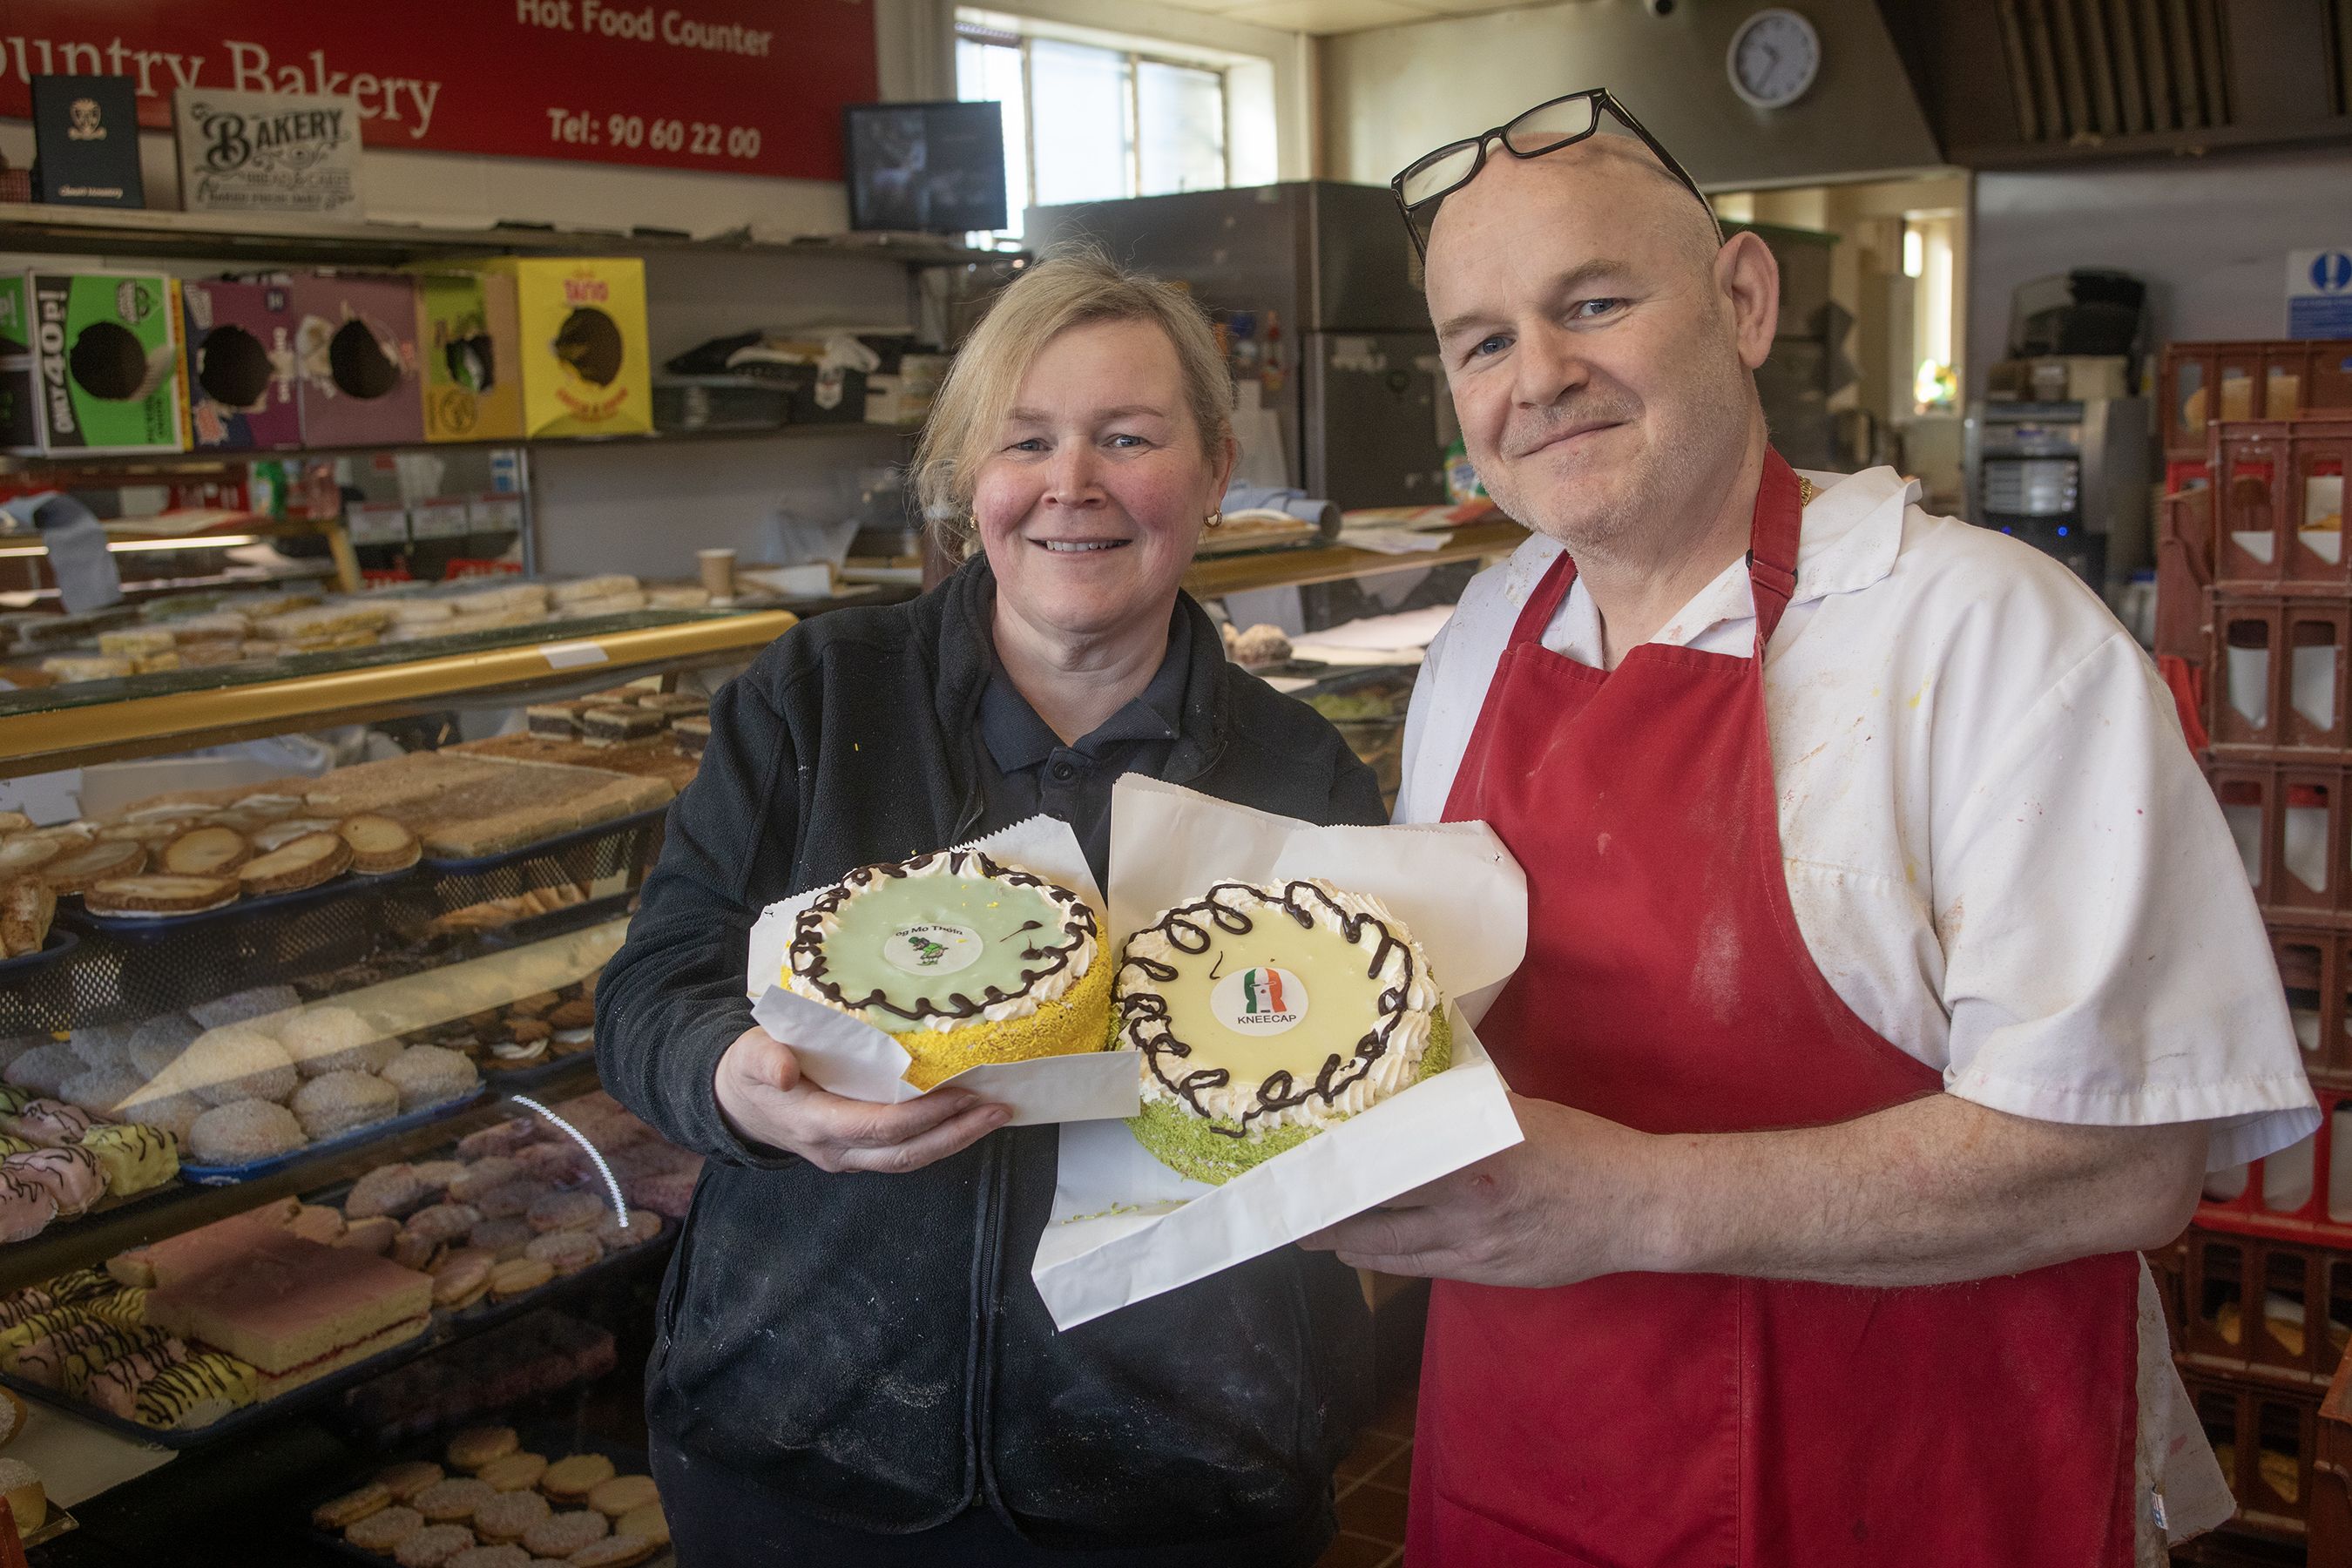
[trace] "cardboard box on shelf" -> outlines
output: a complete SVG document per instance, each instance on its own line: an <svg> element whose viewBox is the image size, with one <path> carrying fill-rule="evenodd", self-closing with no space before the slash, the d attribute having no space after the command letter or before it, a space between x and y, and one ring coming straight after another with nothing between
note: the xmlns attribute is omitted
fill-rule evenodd
<svg viewBox="0 0 2352 1568"><path fill-rule="evenodd" d="M523 435L522 357L518 325L515 279L501 273L436 270L418 272L418 340L423 361L425 427L427 440L443 441L518 438Z"/></svg>
<svg viewBox="0 0 2352 1568"><path fill-rule="evenodd" d="M182 285L190 447L196 450L269 450L299 447L302 437L295 360L296 331L300 321L287 284L219 280L189 280Z"/></svg>
<svg viewBox="0 0 2352 1568"><path fill-rule="evenodd" d="M644 268L639 258L506 258L484 263L482 269L514 279L520 342L524 436L530 437L648 433L653 428Z"/></svg>
<svg viewBox="0 0 2352 1568"><path fill-rule="evenodd" d="M416 443L425 438L417 343L418 310L415 280L405 275L335 272L294 273L289 283L298 321L296 349L303 446L315 447Z"/></svg>
<svg viewBox="0 0 2352 1568"><path fill-rule="evenodd" d="M179 308L171 279L153 274L37 271L0 281L0 315L17 315L30 329L26 353L0 357L0 403L16 411L7 421L12 450L68 454L179 450L183 445Z"/></svg>
<svg viewBox="0 0 2352 1568"><path fill-rule="evenodd" d="M32 363L32 338L28 281L25 274L0 274L0 450L37 449L39 437Z"/></svg>

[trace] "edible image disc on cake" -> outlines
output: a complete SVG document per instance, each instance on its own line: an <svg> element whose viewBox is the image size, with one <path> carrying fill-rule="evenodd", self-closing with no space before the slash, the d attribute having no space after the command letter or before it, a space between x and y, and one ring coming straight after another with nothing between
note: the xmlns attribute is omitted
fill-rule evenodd
<svg viewBox="0 0 2352 1568"><path fill-rule="evenodd" d="M1310 1003L1305 983L1297 973L1276 967L1240 969L1217 982L1210 999L1215 1020L1228 1030L1246 1036L1265 1036L1284 1033L1305 1021Z"/></svg>
<svg viewBox="0 0 2352 1568"><path fill-rule="evenodd" d="M1303 878L1271 887L1228 881L1164 912L1127 943L1116 983L1114 1045L1143 1052L1143 1111L1131 1123L1140 1142L1165 1163L1194 1179L1218 1184L1447 1065L1451 1054L1441 999L1424 955L1399 918L1377 899Z"/></svg>
<svg viewBox="0 0 2352 1568"><path fill-rule="evenodd" d="M950 851L856 870L819 895L799 916L785 957L785 984L795 994L855 1016L893 1036L914 1059L906 1079L922 1089L982 1061L1007 1061L1099 1048L1108 1025L1109 965L1098 963L1096 914L1075 891L975 851Z"/></svg>
<svg viewBox="0 0 2352 1568"><path fill-rule="evenodd" d="M897 968L915 975L957 973L979 962L988 950L987 939L972 928L955 924L927 921L895 929L883 942L884 953Z"/></svg>

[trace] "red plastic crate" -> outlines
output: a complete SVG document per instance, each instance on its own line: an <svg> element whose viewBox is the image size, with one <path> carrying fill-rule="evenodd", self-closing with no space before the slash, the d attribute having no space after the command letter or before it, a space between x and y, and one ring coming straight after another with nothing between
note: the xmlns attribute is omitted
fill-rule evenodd
<svg viewBox="0 0 2352 1568"><path fill-rule="evenodd" d="M2241 1510L2226 1529L2289 1542L2303 1541L2314 1487L2320 1394L2201 1374L2183 1367L2183 1382Z"/></svg>
<svg viewBox="0 0 2352 1568"><path fill-rule="evenodd" d="M2347 704L2352 696L2352 600L2216 592L2210 602L2207 650L2200 661L2208 671L2206 724L2212 744L2341 753L2352 745L2352 721L2347 721Z"/></svg>
<svg viewBox="0 0 2352 1568"><path fill-rule="evenodd" d="M2347 830L2347 790L2352 790L2352 769L2330 753L2314 753L2311 762L2239 759L2217 748L2205 768L2265 917L2275 923L2337 924L2333 919L2310 920L2351 909L2347 860L2352 836ZM2220 675L2209 676L2209 689L2221 684Z"/></svg>
<svg viewBox="0 0 2352 1568"><path fill-rule="evenodd" d="M2347 987L2352 987L2352 934L2326 928L2273 925L2269 933L2306 1073L2316 1087L2352 1089L2352 1005L2347 1005Z"/></svg>
<svg viewBox="0 0 2352 1568"><path fill-rule="evenodd" d="M2323 417L2222 423L2216 442L2215 584L2222 588L2258 590L2289 584L2336 590L2352 587L2352 554L2345 550L2343 492L2347 462L2352 462L2352 414Z"/></svg>
<svg viewBox="0 0 2352 1568"><path fill-rule="evenodd" d="M2288 418L2311 410L2352 409L2352 341L2280 340L2265 342L2174 343L2166 348L2159 375L2159 395L2164 421L2160 438L2167 458L2195 460L2205 457L2212 420Z"/></svg>
<svg viewBox="0 0 2352 1568"><path fill-rule="evenodd" d="M2352 1089L2314 1084L2323 1120L2311 1139L2243 1166L2241 1173L2217 1173L2210 1179L2193 1223L2201 1229L2352 1249ZM2348 1139L2344 1170L2339 1178L2333 1143L2339 1132Z"/></svg>
<svg viewBox="0 0 2352 1568"><path fill-rule="evenodd" d="M2179 1295L2179 1351L2185 1363L2203 1371L2236 1376L2262 1375L2294 1387L2325 1388L2352 1342L2352 1253L2314 1243L2210 1230L2200 1224L2183 1237Z"/></svg>
<svg viewBox="0 0 2352 1568"><path fill-rule="evenodd" d="M2154 652L2160 657L2170 655L2204 669L2210 655L2208 641L2211 621L2209 594L2213 572L2212 492L2208 488L2166 496L2159 506L2156 543L2158 592Z"/></svg>

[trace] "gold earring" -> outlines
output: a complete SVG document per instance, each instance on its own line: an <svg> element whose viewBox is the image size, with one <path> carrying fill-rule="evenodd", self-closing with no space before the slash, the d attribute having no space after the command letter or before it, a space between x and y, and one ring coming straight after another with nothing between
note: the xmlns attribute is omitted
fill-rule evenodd
<svg viewBox="0 0 2352 1568"><path fill-rule="evenodd" d="M1222 509L1213 510L1208 514L1205 520L1205 526L1210 529L1220 527L1223 520Z"/></svg>

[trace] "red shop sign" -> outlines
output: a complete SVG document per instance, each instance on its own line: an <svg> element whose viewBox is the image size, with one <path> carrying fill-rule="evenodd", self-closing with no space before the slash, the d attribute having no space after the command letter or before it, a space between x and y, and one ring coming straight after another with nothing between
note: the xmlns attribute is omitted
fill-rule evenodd
<svg viewBox="0 0 2352 1568"><path fill-rule="evenodd" d="M172 91L181 86L344 94L357 99L367 146L551 158L833 180L842 178L840 108L877 97L873 8L862 0L360 0L358 4L283 0L0 0L0 117L30 118L28 77L47 74L126 74L137 82L142 125L170 129Z"/></svg>

